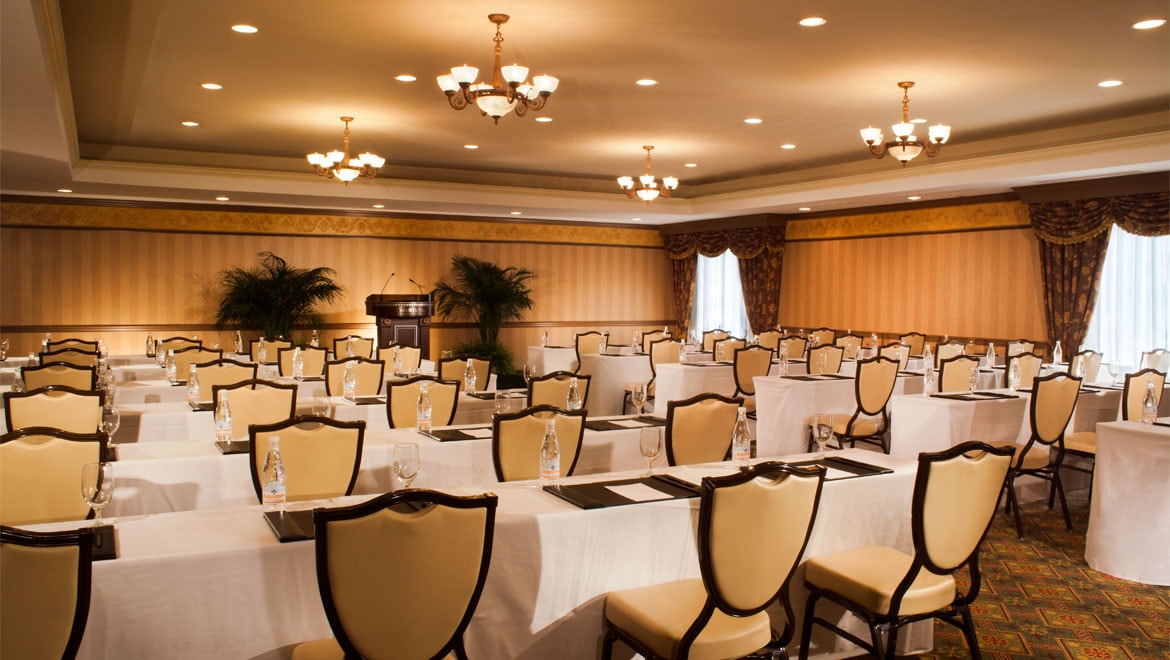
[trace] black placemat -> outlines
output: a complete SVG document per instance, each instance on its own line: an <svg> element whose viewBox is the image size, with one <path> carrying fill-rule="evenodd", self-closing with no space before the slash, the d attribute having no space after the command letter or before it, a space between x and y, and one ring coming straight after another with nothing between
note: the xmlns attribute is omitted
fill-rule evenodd
<svg viewBox="0 0 1170 660"><path fill-rule="evenodd" d="M483 400L494 400L495 394L494 392L476 392L468 394L468 396L478 399Z"/></svg>
<svg viewBox="0 0 1170 660"><path fill-rule="evenodd" d="M964 394L932 394L931 397L936 398L964 401L973 401L988 400L980 397L975 397Z"/></svg>
<svg viewBox="0 0 1170 660"><path fill-rule="evenodd" d="M215 444L217 448L222 454L227 455L245 453L249 452L251 444L250 440L239 440L235 441L216 441Z"/></svg>
<svg viewBox="0 0 1170 660"><path fill-rule="evenodd" d="M836 374L813 374L811 375L804 375L792 376L786 377L790 380L795 380L812 382L828 380L852 380L851 376Z"/></svg>
<svg viewBox="0 0 1170 660"><path fill-rule="evenodd" d="M369 395L365 396L358 396L350 402L356 405L368 405L385 404L386 401L384 397L374 395L372 396Z"/></svg>
<svg viewBox="0 0 1170 660"><path fill-rule="evenodd" d="M262 514L273 532L281 543L314 539L315 529L313 522L313 510L305 510L289 511L266 511Z"/></svg>
<svg viewBox="0 0 1170 660"><path fill-rule="evenodd" d="M91 527L94 534L94 540L91 551L91 556L93 561L109 560L117 558L117 535L115 525L108 524Z"/></svg>
<svg viewBox="0 0 1170 660"><path fill-rule="evenodd" d="M193 405L188 402L189 406L193 412L204 411L213 411L215 408L215 404L212 402L199 402Z"/></svg>
<svg viewBox="0 0 1170 660"><path fill-rule="evenodd" d="M843 479L893 473L892 469L874 465L843 457L833 456L826 456L826 458L789 463L794 466L820 466L850 473L850 477L836 477L828 480L839 480Z"/></svg>
<svg viewBox="0 0 1170 660"><path fill-rule="evenodd" d="M631 418L627 417L626 420L639 422L639 426L623 426L614 422L618 420L588 420L585 425L587 429L599 431L635 430L639 428L645 428L656 427L665 425L665 420L652 417L647 417Z"/></svg>
<svg viewBox="0 0 1170 660"><path fill-rule="evenodd" d="M456 429L444 429L440 430L432 430L430 433L424 434L442 442L451 441L456 441L480 439L486 438L479 438L462 430Z"/></svg>
<svg viewBox="0 0 1170 660"><path fill-rule="evenodd" d="M699 487L671 475L654 475L648 477L567 485L545 486L544 491L584 509L590 509L639 503L608 490L608 486L625 485L640 483L668 495L668 498L653 501L663 501L667 499L683 499L697 497L699 493Z"/></svg>

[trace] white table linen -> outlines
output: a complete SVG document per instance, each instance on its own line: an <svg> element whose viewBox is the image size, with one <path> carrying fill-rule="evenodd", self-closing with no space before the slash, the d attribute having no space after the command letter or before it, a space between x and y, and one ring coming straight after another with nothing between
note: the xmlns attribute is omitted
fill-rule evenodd
<svg viewBox="0 0 1170 660"><path fill-rule="evenodd" d="M527 363L535 365L537 375L543 375L558 371L573 371L576 360L576 349L571 346L529 346L527 352Z"/></svg>
<svg viewBox="0 0 1170 660"><path fill-rule="evenodd" d="M278 543L261 517L259 505L216 511L178 513L116 519L120 559L95 563L90 614L79 658L222 658L287 657L293 644L331 635L318 594L312 542ZM466 635L469 656L484 658L596 658L602 634L604 593L699 575L695 539L698 499L672 500L583 511L522 482L491 487L500 497L491 563L484 591ZM894 474L827 482L805 557L876 544L911 551L909 514L915 467L910 461L860 452L863 459L895 468ZM900 634L901 652L920 652L931 647L932 623L923 621ZM702 475L727 473L727 464L671 469L680 476L695 482ZM848 643L817 631L816 645L835 644L835 653L816 657L835 658L857 655ZM792 599L798 625L805 596L800 569L793 578ZM349 504L365 498L352 497L319 505ZM462 495L481 489L456 489ZM69 525L40 526L58 530Z"/></svg>
<svg viewBox="0 0 1170 660"><path fill-rule="evenodd" d="M658 366L655 382L655 413L664 417L669 402L682 400L704 393L715 393L731 397L737 392L732 363L705 361L700 363L667 363ZM768 374L776 374L779 364L773 363Z"/></svg>
<svg viewBox="0 0 1170 660"><path fill-rule="evenodd" d="M591 417L623 414L626 383L648 383L651 377L649 357L644 354L615 355L615 353L582 355L580 373L591 376L589 394L589 412Z"/></svg>
<svg viewBox="0 0 1170 660"><path fill-rule="evenodd" d="M1170 585L1170 428L1127 421L1102 423L1097 426L1098 443L1086 543L1085 558L1091 568L1113 576L1147 584Z"/></svg>

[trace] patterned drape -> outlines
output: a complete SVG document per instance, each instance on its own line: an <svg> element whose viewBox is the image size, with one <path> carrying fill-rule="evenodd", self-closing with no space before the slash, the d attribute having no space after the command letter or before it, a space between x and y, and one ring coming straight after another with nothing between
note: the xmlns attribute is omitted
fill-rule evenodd
<svg viewBox="0 0 1170 660"><path fill-rule="evenodd" d="M1078 349L1085 336L1097 296L1101 268L1108 243L1109 232L1114 222L1130 233L1146 236L1170 235L1170 194L1164 192L1118 197L1030 204L1029 211L1034 232L1039 239L1047 327L1050 341L1061 341L1068 356Z"/></svg>
<svg viewBox="0 0 1170 660"><path fill-rule="evenodd" d="M714 258L729 249L738 258L742 291L749 323L757 332L770 328L776 323L778 316L782 265L786 227L780 226L753 227L688 234L667 235L663 238L667 255L674 263L674 295L680 327L686 327L689 323L694 301L694 291L697 254ZM681 263L690 264L682 268Z"/></svg>

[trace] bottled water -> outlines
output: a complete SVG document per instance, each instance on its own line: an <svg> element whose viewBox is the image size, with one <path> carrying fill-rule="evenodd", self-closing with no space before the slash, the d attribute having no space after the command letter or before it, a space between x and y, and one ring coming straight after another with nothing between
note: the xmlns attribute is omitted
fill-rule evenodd
<svg viewBox="0 0 1170 660"><path fill-rule="evenodd" d="M266 340L262 337L259 342L257 354L257 359L260 364L265 364L268 362L267 345Z"/></svg>
<svg viewBox="0 0 1170 660"><path fill-rule="evenodd" d="M1060 342L1061 341L1057 340L1054 347L1053 352L1053 360L1054 364L1058 365L1063 362L1063 354Z"/></svg>
<svg viewBox="0 0 1170 660"><path fill-rule="evenodd" d="M1013 390L1017 390L1021 387L1022 375L1018 360L1013 360L1012 363L1008 378L1009 382L1009 388Z"/></svg>
<svg viewBox="0 0 1170 660"><path fill-rule="evenodd" d="M400 351L395 350L395 355L392 362L392 371L394 375L401 375L403 365Z"/></svg>
<svg viewBox="0 0 1170 660"><path fill-rule="evenodd" d="M159 367L165 368L165 361L166 357L165 352L162 347L162 340L156 340L155 347L154 356Z"/></svg>
<svg viewBox="0 0 1170 660"><path fill-rule="evenodd" d="M230 442L232 435L232 422L231 413L228 401L228 393L225 389L218 392L218 399L214 415L214 422L216 437L217 441L226 442Z"/></svg>
<svg viewBox="0 0 1170 660"><path fill-rule="evenodd" d="M547 330L542 333L541 342L541 347L547 347L549 344L549 336Z"/></svg>
<svg viewBox="0 0 1170 660"><path fill-rule="evenodd" d="M350 361L346 365L343 377L343 397L351 401L355 400L356 396L356 372L354 368L354 362Z"/></svg>
<svg viewBox="0 0 1170 660"><path fill-rule="evenodd" d="M352 338L347 338L346 345L346 357L355 357L355 352L354 343Z"/></svg>
<svg viewBox="0 0 1170 660"><path fill-rule="evenodd" d="M780 376L785 377L789 375L789 361L787 344L781 342L780 346L780 350L778 370Z"/></svg>
<svg viewBox="0 0 1170 660"><path fill-rule="evenodd" d="M599 352L605 353L607 348L607 340L608 334L604 332L601 336L599 346Z"/></svg>
<svg viewBox="0 0 1170 660"><path fill-rule="evenodd" d="M477 376L471 358L468 358L466 364L465 370L463 378L464 384L464 392L468 394L473 394L476 392L477 380Z"/></svg>
<svg viewBox="0 0 1170 660"><path fill-rule="evenodd" d="M270 436L268 440L268 450L262 472L262 501L264 511L283 511L286 497L285 475L279 447L279 436Z"/></svg>
<svg viewBox="0 0 1170 660"><path fill-rule="evenodd" d="M680 343L679 348L679 353L678 358L680 364L685 364L687 361L687 351L685 343Z"/></svg>
<svg viewBox="0 0 1170 660"><path fill-rule="evenodd" d="M316 328L312 332L312 337L310 343L311 346L315 348L319 347L319 332Z"/></svg>
<svg viewBox="0 0 1170 660"><path fill-rule="evenodd" d="M22 368L17 366L14 380L10 388L12 392L25 392L25 385L22 376Z"/></svg>
<svg viewBox="0 0 1170 660"><path fill-rule="evenodd" d="M187 399L189 404L193 409L198 406L200 399L200 386L197 374L197 366L194 364L190 364L187 380Z"/></svg>
<svg viewBox="0 0 1170 660"><path fill-rule="evenodd" d="M746 408L741 406L737 411L737 419L733 428L732 435L732 453L734 462L741 467L748 467L751 457L751 440L750 431L746 417Z"/></svg>
<svg viewBox="0 0 1170 660"><path fill-rule="evenodd" d="M930 364L926 364L924 371L924 395L927 396L934 394L936 382L935 377L935 372L933 366Z"/></svg>
<svg viewBox="0 0 1170 660"><path fill-rule="evenodd" d="M295 380L301 381L304 377L304 360L299 346L294 349L292 360L292 375Z"/></svg>
<svg viewBox="0 0 1170 660"><path fill-rule="evenodd" d="M541 485L555 485L560 479L560 458L559 445L555 428L555 417L550 417L546 422L545 433L541 443L540 452L540 479Z"/></svg>
<svg viewBox="0 0 1170 660"><path fill-rule="evenodd" d="M995 367L996 360L993 342L989 342L989 343L986 355L986 369L991 369Z"/></svg>
<svg viewBox="0 0 1170 660"><path fill-rule="evenodd" d="M174 384L178 382L177 371L177 366L174 359L174 350L168 348L166 362L166 372L168 381Z"/></svg>
<svg viewBox="0 0 1170 660"><path fill-rule="evenodd" d="M1142 424L1153 424L1157 417L1157 412L1158 404L1157 397L1155 393L1154 384L1152 380L1147 382L1147 390L1143 401L1142 420Z"/></svg>
<svg viewBox="0 0 1170 660"><path fill-rule="evenodd" d="M237 330L235 334L234 343L234 348L236 353L241 355L244 351L242 337L240 331Z"/></svg>
<svg viewBox="0 0 1170 660"><path fill-rule="evenodd" d="M923 359L924 365L929 367L933 367L934 361L933 354L929 345L929 344L924 343L923 354Z"/></svg>
<svg viewBox="0 0 1170 660"><path fill-rule="evenodd" d="M567 398L567 409L571 411L580 410L582 407L582 398L579 390L577 377L570 377L570 383Z"/></svg>
<svg viewBox="0 0 1170 660"><path fill-rule="evenodd" d="M432 406L431 399L429 395L429 383L421 382L420 387L416 410L416 424L417 428L420 433L430 433L432 426Z"/></svg>
<svg viewBox="0 0 1170 660"><path fill-rule="evenodd" d="M152 334L148 332L146 340L146 357L155 357L155 342Z"/></svg>

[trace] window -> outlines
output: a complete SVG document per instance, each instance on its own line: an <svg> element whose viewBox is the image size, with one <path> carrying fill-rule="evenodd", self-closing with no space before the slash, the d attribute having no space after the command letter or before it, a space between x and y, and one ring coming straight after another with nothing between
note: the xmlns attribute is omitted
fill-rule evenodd
<svg viewBox="0 0 1170 660"><path fill-rule="evenodd" d="M739 275L738 259L729 250L717 257L698 256L695 286L695 298L690 327L698 338L703 331L721 328L736 337L747 337L748 325Z"/></svg>
<svg viewBox="0 0 1170 660"><path fill-rule="evenodd" d="M1144 237L1130 234L1114 224L1102 270L1097 300L1083 346L1102 352L1103 362L1112 363L1119 362L1129 370L1135 369L1140 363L1142 353L1155 348L1170 348L1170 236Z"/></svg>

